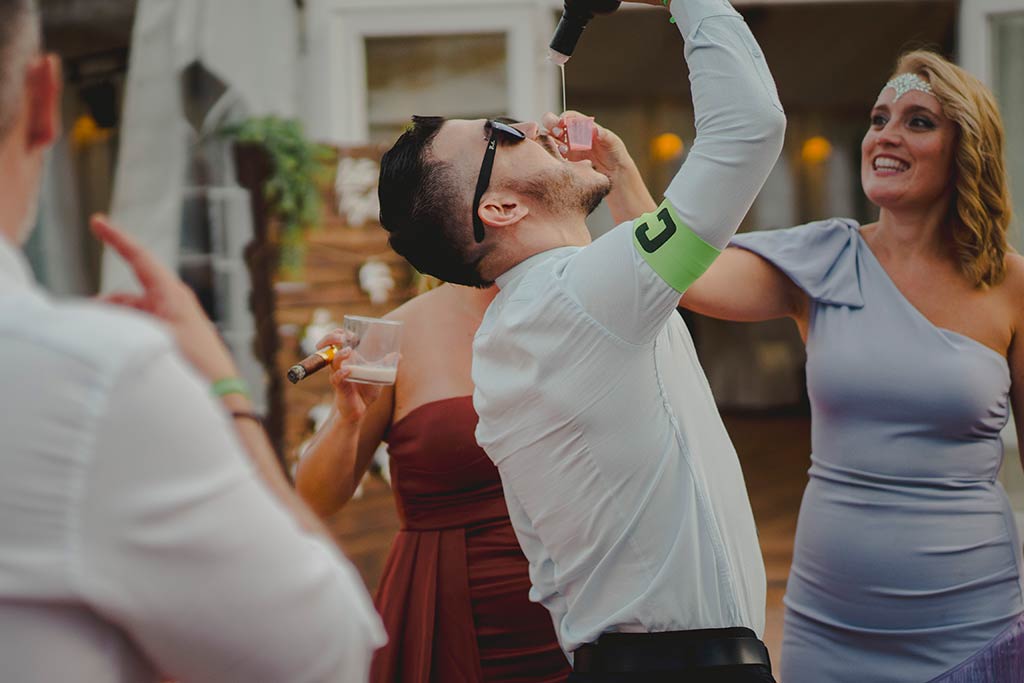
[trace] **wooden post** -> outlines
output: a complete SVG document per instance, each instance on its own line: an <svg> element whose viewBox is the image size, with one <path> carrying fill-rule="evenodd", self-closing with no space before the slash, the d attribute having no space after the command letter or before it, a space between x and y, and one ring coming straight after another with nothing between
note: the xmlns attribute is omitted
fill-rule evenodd
<svg viewBox="0 0 1024 683"><path fill-rule="evenodd" d="M276 316L276 299L274 281L278 266L279 249L271 222L272 218L265 200L263 188L272 171L272 162L266 151L258 144L236 144L233 148L237 182L249 191L253 223L254 237L244 250L244 257L251 279L250 307L253 313L255 328L255 354L262 364L268 376L266 428L268 436L282 466L287 471L283 438L284 413L282 381L276 370L276 361L279 344Z"/></svg>

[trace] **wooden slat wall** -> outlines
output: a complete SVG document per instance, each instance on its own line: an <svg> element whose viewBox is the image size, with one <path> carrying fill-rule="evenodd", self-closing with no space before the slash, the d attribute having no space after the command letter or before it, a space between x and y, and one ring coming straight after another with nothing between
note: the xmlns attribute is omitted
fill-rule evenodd
<svg viewBox="0 0 1024 683"><path fill-rule="evenodd" d="M326 308L339 325L345 314L382 316L414 295L414 272L407 262L388 247L386 231L376 222L357 227L349 225L338 211L338 198L335 194L335 179L333 172L322 187L324 214L321 224L307 234L303 269L298 278L279 271L275 284L276 304L275 315L280 343L274 369L282 378L290 367L302 357L299 342L316 308ZM330 399L331 389L326 372L322 372L296 385L284 381L284 454L287 461L293 464L297 448L312 433L308 412L316 404ZM385 304L371 304L368 294L359 287L359 270L370 258L388 264L396 285ZM344 157L379 160L383 150L376 147L336 149L332 168L337 169L339 160Z"/></svg>

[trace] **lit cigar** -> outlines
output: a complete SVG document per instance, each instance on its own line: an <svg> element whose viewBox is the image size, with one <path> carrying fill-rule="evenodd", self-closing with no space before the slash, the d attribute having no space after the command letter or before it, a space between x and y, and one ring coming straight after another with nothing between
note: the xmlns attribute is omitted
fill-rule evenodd
<svg viewBox="0 0 1024 683"><path fill-rule="evenodd" d="M295 384L325 367L329 366L341 347L333 345L319 350L308 356L297 364L292 366L288 371L287 376L290 382Z"/></svg>

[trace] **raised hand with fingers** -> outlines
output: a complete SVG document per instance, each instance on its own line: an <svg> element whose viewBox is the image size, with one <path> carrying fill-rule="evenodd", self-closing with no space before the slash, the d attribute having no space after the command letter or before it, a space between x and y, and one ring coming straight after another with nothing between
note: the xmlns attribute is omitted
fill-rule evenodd
<svg viewBox="0 0 1024 683"><path fill-rule="evenodd" d="M91 217L90 225L96 237L106 246L114 250L132 269L142 288L142 293L113 293L103 297L104 302L132 308L154 316L169 326L176 339L179 351L210 382L238 375L233 359L213 324L206 315L194 293L178 276L135 240L114 226L106 216L97 214Z"/></svg>
<svg viewBox="0 0 1024 683"><path fill-rule="evenodd" d="M608 198L608 204L614 220L619 223L628 220L655 209L656 205L645 185L638 169L621 138L611 130L595 123L595 133L591 148L587 150L571 150L566 143L566 119L575 116L586 116L576 111L566 111L561 115L546 113L540 122L543 129L559 142L561 151L569 161L589 160L596 170L612 179L612 191Z"/></svg>
<svg viewBox="0 0 1024 683"><path fill-rule="evenodd" d="M541 120L542 127L548 131L550 135L558 140L561 145L560 149L570 161L590 160L594 165L595 169L614 180L623 173L636 169L635 165L625 145L619 136L609 129L603 127L595 122L595 134L591 149L583 150L570 149L566 144L566 119L575 116L586 116L576 111L566 111L560 116L550 112L545 114Z"/></svg>

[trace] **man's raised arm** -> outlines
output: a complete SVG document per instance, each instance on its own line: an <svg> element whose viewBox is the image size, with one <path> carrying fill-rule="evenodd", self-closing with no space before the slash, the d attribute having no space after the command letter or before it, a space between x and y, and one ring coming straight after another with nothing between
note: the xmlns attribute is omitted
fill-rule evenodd
<svg viewBox="0 0 1024 683"><path fill-rule="evenodd" d="M710 266L735 232L778 158L783 143L785 120L768 67L758 45L741 16L724 0L674 0L670 7L685 41L684 55L689 66L697 136L685 162L665 193L665 200L655 210L617 228L577 254L564 272L563 285L592 318L623 340L639 344L653 338L678 305L681 294Z"/></svg>
<svg viewBox="0 0 1024 683"><path fill-rule="evenodd" d="M666 282L681 293L707 268L729 241L752 204L782 150L786 122L772 77L759 46L743 19L726 0L673 0L670 8L685 41L684 53L689 67L697 135L686 161L665 192L665 201L653 212L634 221L634 242L639 253Z"/></svg>

